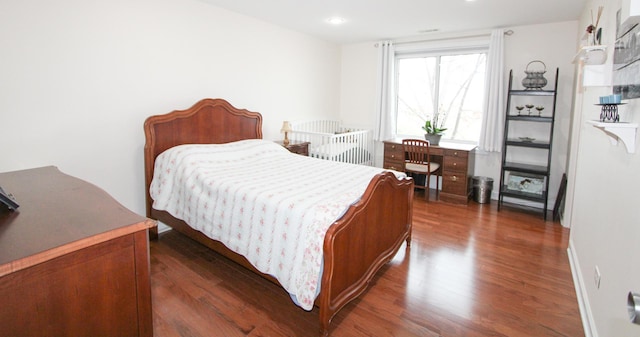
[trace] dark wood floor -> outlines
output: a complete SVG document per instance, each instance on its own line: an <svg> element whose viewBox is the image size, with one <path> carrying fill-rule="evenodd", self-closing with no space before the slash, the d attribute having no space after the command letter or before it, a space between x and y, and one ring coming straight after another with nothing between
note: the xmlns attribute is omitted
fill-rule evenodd
<svg viewBox="0 0 640 337"><path fill-rule="evenodd" d="M541 214L504 209L497 213L495 203L480 205L471 201L467 207L435 202L425 203L421 193L417 193L414 205L413 241L409 249L403 246L393 261L381 269L366 292L338 313L331 324L331 336L584 336L567 255L569 231L556 222L543 221ZM151 269L154 333L156 337L173 336L316 336L319 329L317 308L308 313L294 305L282 289L179 234L170 231L161 235L159 241L151 243Z"/></svg>

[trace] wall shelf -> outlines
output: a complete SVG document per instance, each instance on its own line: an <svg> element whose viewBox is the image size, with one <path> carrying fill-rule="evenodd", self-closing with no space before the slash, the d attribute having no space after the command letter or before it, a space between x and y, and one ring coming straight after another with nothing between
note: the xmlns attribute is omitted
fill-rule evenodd
<svg viewBox="0 0 640 337"><path fill-rule="evenodd" d="M625 145L628 153L635 153L636 134L638 126L638 124L634 123L624 123L620 122L616 123L595 121L596 120L591 120L586 122L603 131L610 137L611 145L617 145L618 141L622 141Z"/></svg>
<svg viewBox="0 0 640 337"><path fill-rule="evenodd" d="M603 45L594 45L592 46L584 46L580 48L574 57L572 63L580 65L580 80L583 87L604 86L610 86L612 81L612 66L609 64L605 64L607 59L607 46Z"/></svg>
<svg viewBox="0 0 640 337"><path fill-rule="evenodd" d="M577 54L574 56L573 63L576 63L580 61L583 61L585 65L599 65L604 64L607 58L607 45L595 45L593 46L585 46L581 47Z"/></svg>

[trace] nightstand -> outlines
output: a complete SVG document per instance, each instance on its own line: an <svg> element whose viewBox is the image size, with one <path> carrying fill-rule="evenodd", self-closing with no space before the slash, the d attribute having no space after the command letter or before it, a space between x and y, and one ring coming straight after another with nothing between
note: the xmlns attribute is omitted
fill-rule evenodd
<svg viewBox="0 0 640 337"><path fill-rule="evenodd" d="M290 152L295 153L301 155L308 156L309 154L308 148L310 143L311 142L291 141L288 145L284 146L283 141L276 141L276 143L287 148Z"/></svg>

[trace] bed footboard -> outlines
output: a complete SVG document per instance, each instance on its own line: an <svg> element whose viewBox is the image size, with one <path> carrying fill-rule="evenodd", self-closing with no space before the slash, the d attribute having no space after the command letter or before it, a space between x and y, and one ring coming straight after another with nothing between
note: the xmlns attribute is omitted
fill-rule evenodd
<svg viewBox="0 0 640 337"><path fill-rule="evenodd" d="M319 297L319 314L321 334L326 336L332 318L342 307L365 291L374 274L395 255L405 240L410 246L412 219L413 180L398 180L391 172L384 172L374 177L360 201L350 207L342 218L332 225L327 232L324 241L324 266L321 290Z"/></svg>

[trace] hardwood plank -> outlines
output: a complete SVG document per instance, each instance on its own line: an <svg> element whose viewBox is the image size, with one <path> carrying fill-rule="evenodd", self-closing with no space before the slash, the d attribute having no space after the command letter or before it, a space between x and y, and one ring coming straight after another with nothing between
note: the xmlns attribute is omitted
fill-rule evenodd
<svg viewBox="0 0 640 337"><path fill-rule="evenodd" d="M524 212L506 207L497 213L495 200L489 204L454 205L433 201L426 203L422 194L417 192L414 205L414 226L411 248L403 246L394 259L380 270L367 291L337 314L331 325L330 336L584 336L567 254L569 231L557 222L543 220L538 212ZM316 336L319 330L317 307L309 313L295 306L284 290L187 238L170 230L151 243L151 270L155 336Z"/></svg>

